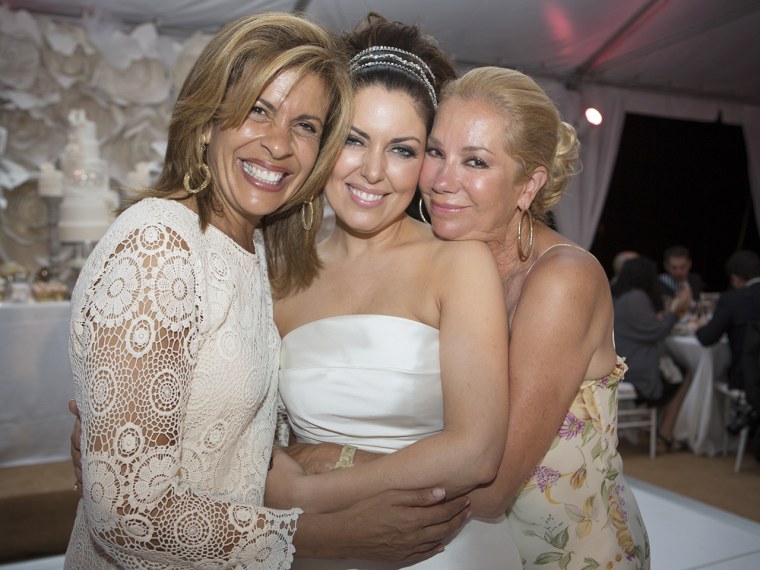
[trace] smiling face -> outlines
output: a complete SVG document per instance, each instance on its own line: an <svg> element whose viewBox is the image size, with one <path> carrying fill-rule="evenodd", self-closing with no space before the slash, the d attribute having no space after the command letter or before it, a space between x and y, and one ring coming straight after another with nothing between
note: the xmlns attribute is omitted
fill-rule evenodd
<svg viewBox="0 0 760 570"><path fill-rule="evenodd" d="M525 185L514 184L518 165L506 151L504 142L505 120L492 106L481 100L465 100L456 96L448 99L439 107L428 143L428 149L420 179L420 186L436 235L445 239L475 239L485 241L504 235L517 210L518 199L522 208L530 205L530 198L522 192Z"/></svg>
<svg viewBox="0 0 760 570"><path fill-rule="evenodd" d="M311 73L299 78L294 70L284 70L272 80L262 92L243 125L238 128L224 129L214 126L205 134L208 145L208 163L214 175L215 197L222 205L221 229L235 238L230 228L243 228L242 236L257 225L261 218L279 208L307 178L314 166L319 153L320 140L326 119L328 96L327 90L322 80Z"/></svg>
<svg viewBox="0 0 760 570"><path fill-rule="evenodd" d="M351 132L331 174L325 189L325 196L335 212L338 224L357 233L377 233L404 216L404 211L414 195L423 161L426 138L426 127L415 102L409 95L399 91L390 91L380 86L369 86L360 89L355 96L354 113Z"/></svg>

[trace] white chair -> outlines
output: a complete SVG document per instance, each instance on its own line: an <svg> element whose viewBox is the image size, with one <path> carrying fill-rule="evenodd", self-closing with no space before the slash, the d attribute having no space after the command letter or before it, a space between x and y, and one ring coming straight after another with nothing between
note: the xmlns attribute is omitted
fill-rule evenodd
<svg viewBox="0 0 760 570"><path fill-rule="evenodd" d="M618 433L622 430L634 428L643 428L649 431L649 458L653 460L656 456L656 450L657 428L658 424L656 407L649 407L644 404L636 405L636 393L633 386L630 382L622 381L618 383Z"/></svg>
<svg viewBox="0 0 760 570"><path fill-rule="evenodd" d="M743 391L736 389L729 389L727 382L717 382L714 387L715 391L722 395L724 400L723 413L723 423L724 427L722 444L723 443L722 455L727 457L729 444L729 434L725 427L730 416L732 404L737 404L745 401L745 395ZM739 440L737 450L737 454L734 466L734 472L739 473L749 436L750 426L744 426L739 433Z"/></svg>

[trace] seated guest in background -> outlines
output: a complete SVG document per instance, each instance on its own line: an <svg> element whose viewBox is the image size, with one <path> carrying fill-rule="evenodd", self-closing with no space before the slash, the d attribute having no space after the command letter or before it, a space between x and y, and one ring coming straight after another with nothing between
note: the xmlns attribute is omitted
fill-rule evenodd
<svg viewBox="0 0 760 570"><path fill-rule="evenodd" d="M731 255L726 264L726 271L732 288L721 295L716 306L712 319L695 333L702 345L710 345L716 343L725 332L728 336L731 351L731 362L728 373L728 383L730 388L744 390L746 394L746 400L737 403L727 427L731 433L738 434L742 428L748 425L756 427L760 408L760 368L757 357L760 341L760 256L750 250L740 250ZM760 459L760 431L756 430L751 447L754 456Z"/></svg>
<svg viewBox="0 0 760 570"><path fill-rule="evenodd" d="M760 320L760 256L750 250L741 250L732 254L725 265L732 289L722 294L717 303L713 316L709 322L696 331L696 336L702 345L711 345L719 341L723 334L727 332L732 355L732 359L728 374L729 387L733 389L743 389L743 377L741 365L741 357L747 322Z"/></svg>
<svg viewBox="0 0 760 570"><path fill-rule="evenodd" d="M697 300L704 287L704 282L700 275L691 271L692 263L690 252L685 246L675 245L665 250L663 257L663 267L665 272L660 274L657 293L659 301L663 297L673 297L679 289L688 288L691 292L692 300Z"/></svg>
<svg viewBox="0 0 760 570"><path fill-rule="evenodd" d="M624 264L627 260L639 257L640 254L638 252L630 250L623 250L614 255L612 263L613 275L610 281L610 285L612 285L616 282Z"/></svg>
<svg viewBox="0 0 760 570"><path fill-rule="evenodd" d="M760 413L760 322L757 311L758 305L753 306L754 320L748 322L741 352L742 362L743 386L746 398L738 408L727 428L731 433L738 434L746 426L750 426L750 451L756 459L760 461Z"/></svg>
<svg viewBox="0 0 760 570"><path fill-rule="evenodd" d="M660 359L663 354L661 343L679 320L679 315L687 310L691 301L691 293L686 289L681 289L670 301L662 318L655 312L655 295L657 276L655 262L643 256L626 261L612 290L614 307L614 329L617 352L625 358L628 369L624 380L633 383L639 401L661 408L658 438L670 452L674 447L673 430L677 415L690 384L690 374L679 384L665 382L660 371Z"/></svg>

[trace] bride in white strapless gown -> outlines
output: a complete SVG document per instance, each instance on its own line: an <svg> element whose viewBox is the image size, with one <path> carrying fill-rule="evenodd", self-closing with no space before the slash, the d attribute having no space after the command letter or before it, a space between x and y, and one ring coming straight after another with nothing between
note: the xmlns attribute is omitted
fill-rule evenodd
<svg viewBox="0 0 760 570"><path fill-rule="evenodd" d="M415 196L441 84L454 76L455 71L437 45L417 28L371 16L353 31L346 42L355 53L350 65L355 90L351 131L326 183L323 193L335 213L335 229L318 247L321 268L313 281L276 298L274 314L281 337L281 393L299 444L274 455L264 497L271 508L296 505L308 516L337 511L390 490L442 489L453 499L492 481L501 463L508 422L508 334L506 305L495 260L485 244L478 242L447 242L436 238L429 226L405 214ZM392 544L356 552L352 544L325 545L324 560L301 559L296 545L294 569L392 569L406 566L340 557L394 560L401 555L419 562L414 568L449 570L514 570L522 567L506 518L481 503L469 509L473 515L500 516L498 521L469 518L452 538L438 528L408 534L421 553L437 550L443 540L444 551L426 560ZM339 450L346 444L374 454L358 453L352 469L334 469L348 459ZM467 171L485 171L479 160L456 160ZM417 508L403 511L411 522L429 512ZM284 140L266 138L262 143L284 147ZM301 211L304 227L309 226L308 205ZM451 533L459 521L451 518ZM501 166L493 171L503 177Z"/></svg>
<svg viewBox="0 0 760 570"><path fill-rule="evenodd" d="M350 444L364 450L381 453L390 453L443 429L443 406L439 358L439 330L411 319L380 315L347 315L324 318L298 327L283 338L281 352L280 391L288 412L292 429L299 442ZM413 567L422 569L448 570L477 569L511 570L522 567L506 517L495 520L470 519L440 554ZM295 558L292 569L398 569L404 565L351 560L324 561Z"/></svg>

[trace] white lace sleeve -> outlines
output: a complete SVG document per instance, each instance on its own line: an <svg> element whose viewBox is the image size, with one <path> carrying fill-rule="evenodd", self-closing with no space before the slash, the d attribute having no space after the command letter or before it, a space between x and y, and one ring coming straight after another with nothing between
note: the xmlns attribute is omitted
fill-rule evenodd
<svg viewBox="0 0 760 570"><path fill-rule="evenodd" d="M202 264L194 257L186 239L168 225L154 224L125 232L100 254L101 263L89 268L72 322L71 350L79 408L82 414L84 506L92 538L120 568L230 567L243 568L289 568L293 553L292 540L299 511L275 511L259 506L218 499L191 486L181 464L183 433L196 354L199 325L203 322L197 292Z"/></svg>

